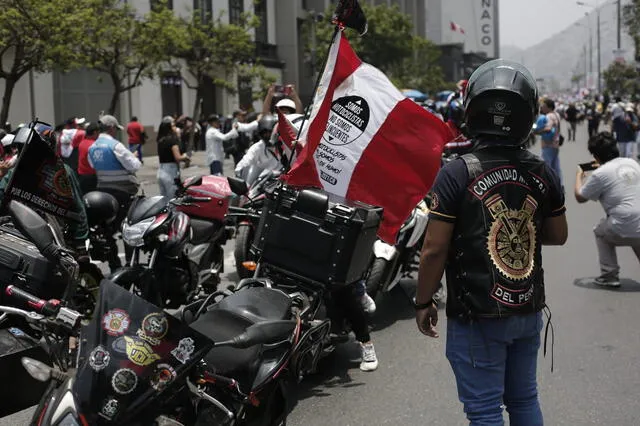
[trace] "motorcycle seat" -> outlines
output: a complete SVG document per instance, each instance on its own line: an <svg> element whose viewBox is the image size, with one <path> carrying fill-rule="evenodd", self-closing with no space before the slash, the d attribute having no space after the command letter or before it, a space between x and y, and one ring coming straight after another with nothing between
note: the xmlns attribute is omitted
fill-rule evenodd
<svg viewBox="0 0 640 426"><path fill-rule="evenodd" d="M238 292L231 295L211 307L191 324L194 329L204 334L215 342L228 340L242 333L249 326L260 321L287 319L291 317L291 300L287 295L279 291L266 288L249 288ZM213 348L203 359L214 373L237 380L243 392L250 392L253 386L262 363L265 350L264 345L256 345L243 349L227 347ZM269 359L279 359L287 349L283 347L274 353L273 349L269 350Z"/></svg>
<svg viewBox="0 0 640 426"><path fill-rule="evenodd" d="M192 244L197 245L206 243L212 239L218 227L216 223L191 217L190 221L192 232Z"/></svg>

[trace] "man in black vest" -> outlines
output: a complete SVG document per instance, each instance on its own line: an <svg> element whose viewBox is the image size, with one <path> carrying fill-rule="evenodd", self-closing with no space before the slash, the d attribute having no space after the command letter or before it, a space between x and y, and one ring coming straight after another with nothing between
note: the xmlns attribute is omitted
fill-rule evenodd
<svg viewBox="0 0 640 426"><path fill-rule="evenodd" d="M470 78L464 101L466 131L476 144L473 151L449 163L441 170L431 191L430 218L421 257L415 309L418 328L426 336L437 337L437 307L433 299L445 268L447 277L447 331L446 354L456 377L459 397L471 426L503 426L503 405L507 408L512 426L541 426L543 421L537 393L536 366L543 320L540 312L545 306L541 245L563 245L568 237L563 194L558 177L542 160L521 147L531 130L538 109L538 96L535 80L523 66L509 61L493 60L479 67Z"/></svg>

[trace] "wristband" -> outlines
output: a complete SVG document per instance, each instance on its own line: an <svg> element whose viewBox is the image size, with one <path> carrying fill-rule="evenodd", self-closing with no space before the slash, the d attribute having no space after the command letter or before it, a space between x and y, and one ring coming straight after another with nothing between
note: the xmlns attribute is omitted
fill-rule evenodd
<svg viewBox="0 0 640 426"><path fill-rule="evenodd" d="M428 302L421 304L414 303L414 308L416 311L425 309L432 306L432 305L437 308L438 306L438 304L435 299L431 298Z"/></svg>

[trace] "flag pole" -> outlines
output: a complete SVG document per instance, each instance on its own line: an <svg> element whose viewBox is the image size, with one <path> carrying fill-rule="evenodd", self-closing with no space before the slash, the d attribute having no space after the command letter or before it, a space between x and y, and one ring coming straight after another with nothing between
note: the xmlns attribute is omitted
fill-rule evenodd
<svg viewBox="0 0 640 426"><path fill-rule="evenodd" d="M331 38L331 41L324 56L323 63L321 69L323 71L318 73L311 95L310 102L308 103L308 107L312 107L314 98L322 77L324 73L324 69L326 66L331 49L336 38L339 34L342 29L342 25L336 20L333 34ZM292 165L296 151L295 148L298 143L298 139L302 131L304 126L307 121L307 114L305 113L304 115L296 136L296 139L293 143L291 155L288 161L285 169L285 173L289 171Z"/></svg>

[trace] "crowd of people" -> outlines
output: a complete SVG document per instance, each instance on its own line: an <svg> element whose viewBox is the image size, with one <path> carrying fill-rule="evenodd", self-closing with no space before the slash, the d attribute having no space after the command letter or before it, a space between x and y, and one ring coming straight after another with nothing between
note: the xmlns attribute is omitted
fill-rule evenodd
<svg viewBox="0 0 640 426"><path fill-rule="evenodd" d="M461 81L442 107L427 101L423 106L448 124L454 136L444 153L457 155L441 169L430 193L430 218L422 251L417 293L414 302L418 329L427 336L437 337L438 303L435 297L445 270L447 275L447 344L446 353L456 377L459 395L471 424L501 424L503 404L508 409L512 424L542 425L536 385L536 367L545 298L541 245L564 245L568 232L566 217L564 181L559 159L565 141L576 142L578 123L587 120L589 137L586 147L594 161L579 165L573 194L578 203L598 200L607 214L593 229L602 273L593 281L599 286L620 287L620 272L615 247L630 246L640 261L640 163L640 123L638 106L618 98L610 103L603 99L572 101L555 100L548 96L538 97L535 80L522 65L497 59L482 66L468 80ZM258 115L238 110L228 119L214 114L199 122L183 116L165 116L157 127L158 183L161 195L173 198L182 163L189 167L192 147L205 151L210 174L222 176L224 159L233 158L235 174L243 178L253 165L261 170L287 168L292 149L277 134L277 111L283 114L297 131L304 118L303 106L292 85L270 87ZM103 115L95 123L73 117L59 127L57 149L80 192L103 191L115 196L124 215L139 186L136 174L143 162L142 148L149 138L136 116L124 127L113 115ZM354 302L344 314L351 323L362 350L361 370L374 371L379 365L364 312L374 312L375 304L360 283L336 296ZM12 141L16 131L0 130L2 145L0 177L8 178L22 147ZM532 133L541 141L541 159L522 147ZM512 82L510 88L492 86L497 78L485 79L487 73L501 74L501 81ZM482 194L474 183L482 181ZM112 270L120 259L113 259Z"/></svg>

